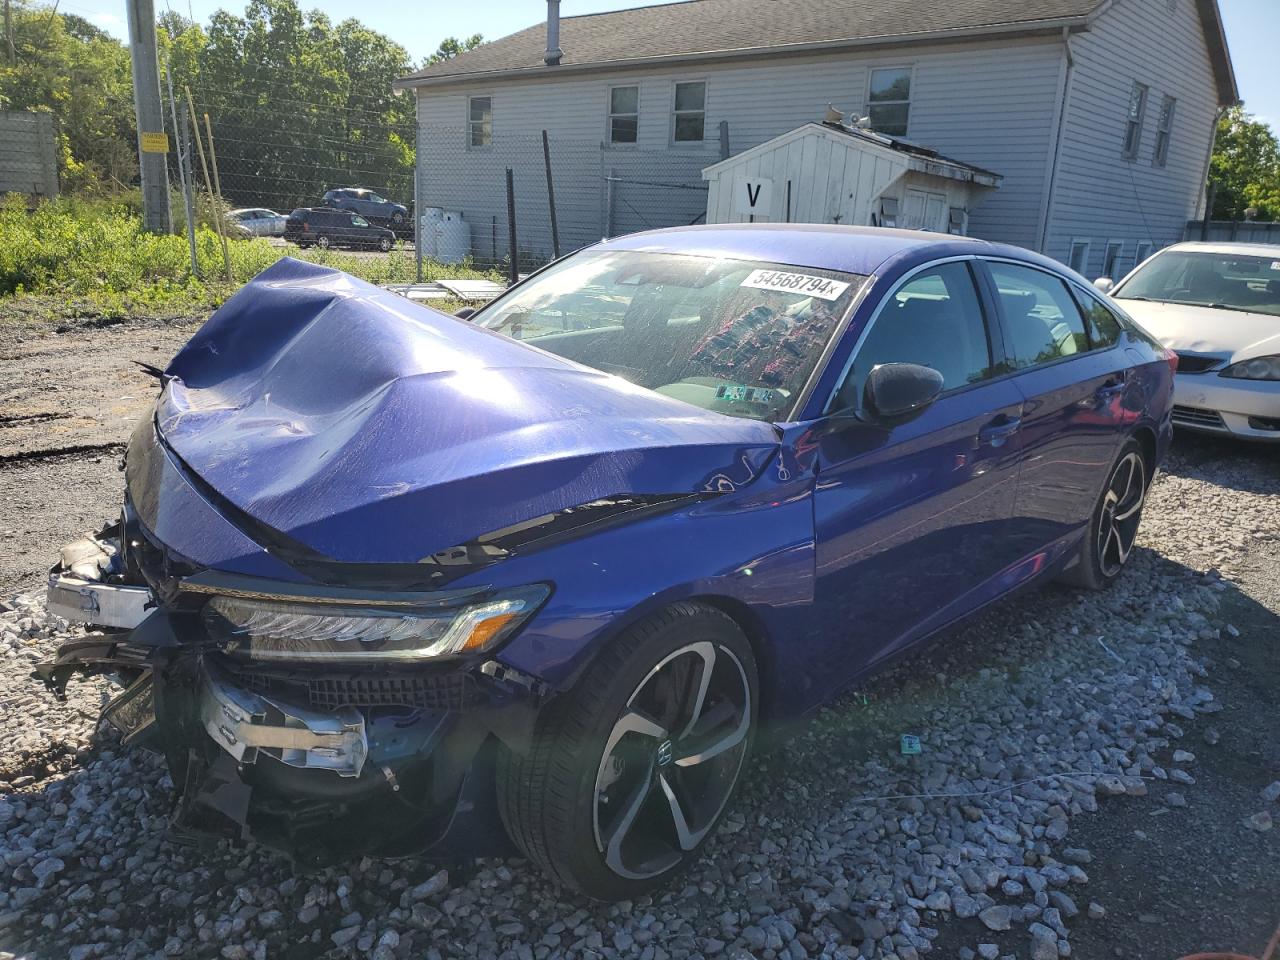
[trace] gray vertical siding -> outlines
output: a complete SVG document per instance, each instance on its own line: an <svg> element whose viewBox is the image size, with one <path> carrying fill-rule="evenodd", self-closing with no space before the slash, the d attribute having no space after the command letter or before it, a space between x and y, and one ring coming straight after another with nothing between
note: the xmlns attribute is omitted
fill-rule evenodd
<svg viewBox="0 0 1280 960"><path fill-rule="evenodd" d="M1137 243L1149 239L1157 249L1181 239L1186 221L1196 215L1218 101L1203 33L1194 0L1116 0L1095 22L1091 30L1071 38L1075 64L1070 85L1056 185L1054 190L1046 254L1066 262L1073 239L1088 239L1092 243L1086 273L1091 277L1101 274L1107 242L1123 241L1121 273L1132 267ZM1121 157L1130 91L1135 79L1150 88L1141 141L1135 160ZM1167 163L1163 168L1152 165L1161 100L1167 93L1177 99Z"/></svg>
<svg viewBox="0 0 1280 960"><path fill-rule="evenodd" d="M728 122L731 153L739 152L822 116L829 101L847 113L864 112L869 70L879 66L913 67L909 137L945 154L1002 173L1004 183L971 214L971 234L1029 246L1038 244L1048 158L1054 136L1063 50L1060 39L1024 38L860 52L599 74L588 77L542 79L419 90L419 204L463 209L480 227L472 227L478 246L487 248L493 216L503 219L503 176L508 162L516 168L517 192L531 199L530 238L546 230L537 203L545 200L538 135L545 127L553 139L562 234L571 238L570 246L599 237L606 219L603 175L616 167L623 179L699 184L699 170L719 160L718 122ZM629 185L614 197L613 233L690 221L705 205L705 192ZM699 145L671 144L671 108L675 82L690 79L707 80L706 142ZM631 83L640 86L639 132L636 147L605 148L608 87ZM492 95L495 147L478 151L465 149L467 96Z"/></svg>
<svg viewBox="0 0 1280 960"><path fill-rule="evenodd" d="M43 196L56 196L58 187L56 168L55 136L52 116L48 114L16 111L0 111L0 194L11 192Z"/></svg>

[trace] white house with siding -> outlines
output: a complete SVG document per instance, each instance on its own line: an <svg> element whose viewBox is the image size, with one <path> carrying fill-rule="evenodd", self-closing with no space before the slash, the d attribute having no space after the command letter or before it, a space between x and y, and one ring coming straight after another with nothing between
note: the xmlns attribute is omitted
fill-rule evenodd
<svg viewBox="0 0 1280 960"><path fill-rule="evenodd" d="M549 240L541 133L548 132L562 252L610 233L692 221L707 207L701 171L822 117L829 103L848 115L869 117L872 129L909 140L1001 176L1000 186L971 211L968 234L1037 249L1091 275L1118 275L1151 250L1180 240L1186 221L1199 216L1218 111L1239 100L1216 0L886 0L696 0L562 19L553 0L546 21L405 77L396 84L418 97L418 207L460 208L471 224L475 251L500 255L506 231L505 168L515 170L520 246L543 254Z"/></svg>

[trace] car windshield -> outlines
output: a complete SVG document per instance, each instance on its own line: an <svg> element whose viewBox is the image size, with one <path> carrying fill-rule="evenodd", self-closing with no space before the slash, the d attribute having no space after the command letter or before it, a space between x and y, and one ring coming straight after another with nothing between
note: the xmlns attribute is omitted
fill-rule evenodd
<svg viewBox="0 0 1280 960"><path fill-rule="evenodd" d="M782 418L805 383L866 277L828 270L764 262L633 251L599 251L577 255L541 273L476 315L473 322L572 360L715 412L763 420Z"/></svg>
<svg viewBox="0 0 1280 960"><path fill-rule="evenodd" d="M1167 251L1149 260L1112 293L1118 299L1148 300L1199 305L1280 316L1280 257L1214 253L1195 251Z"/></svg>

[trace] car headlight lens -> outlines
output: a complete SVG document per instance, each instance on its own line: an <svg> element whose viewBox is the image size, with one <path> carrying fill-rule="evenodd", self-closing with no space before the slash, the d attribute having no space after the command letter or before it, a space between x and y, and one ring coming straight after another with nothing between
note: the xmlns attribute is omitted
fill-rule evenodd
<svg viewBox="0 0 1280 960"><path fill-rule="evenodd" d="M1260 380L1280 380L1280 355L1275 355L1255 358L1234 363L1223 370L1221 376L1239 379Z"/></svg>
<svg viewBox="0 0 1280 960"><path fill-rule="evenodd" d="M533 585L449 608L375 607L317 602L251 598L223 595L214 597L204 606L203 615L210 636L227 644L228 650L256 660L345 662L366 663L374 661L413 662L482 651L496 646L535 613L550 591L545 585Z"/></svg>

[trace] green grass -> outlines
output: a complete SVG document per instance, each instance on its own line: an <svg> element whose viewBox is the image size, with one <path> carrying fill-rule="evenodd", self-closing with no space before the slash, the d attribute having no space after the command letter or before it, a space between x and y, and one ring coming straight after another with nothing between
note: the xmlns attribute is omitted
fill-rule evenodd
<svg viewBox="0 0 1280 960"><path fill-rule="evenodd" d="M337 268L373 283L412 282L417 270L411 251L398 250L381 257L359 257L340 252L312 249L305 251L276 246L263 239L228 239L232 280L226 280L221 244L215 231L203 222L197 229L197 273L192 274L187 236L149 234L143 230L135 207L127 200L82 200L67 197L43 202L29 212L24 198L13 194L0 200L0 320L56 320L89 316L118 317L166 317L191 316L211 311L250 278L286 255ZM430 263L428 277L501 279L500 273L476 269L468 263L452 266Z"/></svg>

